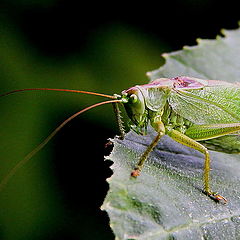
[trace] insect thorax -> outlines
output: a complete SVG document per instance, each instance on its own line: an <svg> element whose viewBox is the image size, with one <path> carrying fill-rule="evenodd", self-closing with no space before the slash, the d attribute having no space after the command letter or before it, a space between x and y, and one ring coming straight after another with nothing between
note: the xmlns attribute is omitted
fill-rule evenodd
<svg viewBox="0 0 240 240"><path fill-rule="evenodd" d="M173 110L169 104L167 102L164 107L161 119L165 126L166 127L177 130L182 133L184 134L188 128L192 126L194 124L185 118L181 116L175 112Z"/></svg>
<svg viewBox="0 0 240 240"><path fill-rule="evenodd" d="M156 119L158 119L163 122L164 126L168 128L169 129L174 129L184 134L187 129L193 125L193 123L186 119L181 116L175 112L173 110L170 105L167 102L162 110L157 111L153 111L149 109L145 109L145 115L146 117L143 125L138 125L132 124L132 122L129 124L130 128L138 134L145 135L147 134L147 128L150 123L154 129L154 123Z"/></svg>

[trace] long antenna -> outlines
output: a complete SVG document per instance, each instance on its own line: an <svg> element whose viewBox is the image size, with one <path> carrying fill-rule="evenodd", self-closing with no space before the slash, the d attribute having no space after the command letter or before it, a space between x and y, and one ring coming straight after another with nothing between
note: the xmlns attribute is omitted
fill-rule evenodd
<svg viewBox="0 0 240 240"><path fill-rule="evenodd" d="M20 161L17 164L14 168L12 168L0 183L0 190L1 192L3 188L9 181L14 175L17 171L20 168L24 165L39 151L55 136L57 132L61 129L70 121L84 112L96 107L102 105L110 103L120 103L123 101L121 100L110 100L108 101L100 102L85 108L78 112L74 114L67 119L63 122L44 140L34 149L28 154Z"/></svg>
<svg viewBox="0 0 240 240"><path fill-rule="evenodd" d="M19 89L8 92L0 95L0 97L1 97L15 93L25 91L36 91L40 90L47 91L60 91L65 92L82 93L92 95L100 96L109 98L114 99L116 99L116 97L114 96L98 93L85 91L78 90L64 89L47 88L29 88L25 89Z"/></svg>

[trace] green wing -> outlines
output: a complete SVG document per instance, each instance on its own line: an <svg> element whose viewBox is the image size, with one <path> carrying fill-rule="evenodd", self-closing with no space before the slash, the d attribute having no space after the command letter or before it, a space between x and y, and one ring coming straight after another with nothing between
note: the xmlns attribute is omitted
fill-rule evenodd
<svg viewBox="0 0 240 240"><path fill-rule="evenodd" d="M172 89L172 90L168 99L169 104L176 113L194 123L195 124L217 124L232 123L236 123L240 122L240 88L236 86L226 86L207 86L200 89Z"/></svg>
<svg viewBox="0 0 240 240"><path fill-rule="evenodd" d="M230 153L240 153L240 134L231 134L229 135L223 136L209 140L201 141L200 142L209 149L211 150L223 152Z"/></svg>

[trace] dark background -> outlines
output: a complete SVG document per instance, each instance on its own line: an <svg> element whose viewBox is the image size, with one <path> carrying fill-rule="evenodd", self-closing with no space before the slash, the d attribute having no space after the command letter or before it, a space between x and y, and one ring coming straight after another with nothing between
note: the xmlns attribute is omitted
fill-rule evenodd
<svg viewBox="0 0 240 240"><path fill-rule="evenodd" d="M100 92L109 94L118 93L131 86L148 82L145 73L163 65L162 53L181 49L185 45L196 45L196 38L215 38L222 28L233 29L238 27L239 9L233 2L206 1L180 0L149 2L115 2L69 1L45 0L40 1L6 0L0 4L0 58L1 92L22 88L39 87L66 88ZM103 148L108 139L118 133L111 106L103 106L85 113L64 127L48 145L32 158L30 162L20 169L0 193L0 239L6 240L31 239L115 239L108 224L109 220L106 213L99 210L108 189L105 179L111 176L110 162L103 162L103 156L108 154L111 149ZM89 105L104 99L85 95L48 92L26 92L5 97L0 100L1 112L1 179L20 160L38 144L56 127L70 115Z"/></svg>

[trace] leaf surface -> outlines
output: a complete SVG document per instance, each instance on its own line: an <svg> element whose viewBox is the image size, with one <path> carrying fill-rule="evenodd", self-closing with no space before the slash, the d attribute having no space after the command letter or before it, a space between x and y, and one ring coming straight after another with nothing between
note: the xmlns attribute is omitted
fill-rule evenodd
<svg viewBox="0 0 240 240"><path fill-rule="evenodd" d="M218 204L207 197L201 192L203 188L202 173L204 157L201 153L175 142L167 136L163 137L146 162L141 174L137 179L130 179L130 173L140 156L151 142L156 133L150 128L147 136L139 136L132 132L128 133L123 142L115 138L113 151L108 158L113 162L113 175L108 180L110 188L102 207L110 215L110 224L117 239L139 239L143 240L168 239L240 239L240 154L227 154L213 151L210 153L212 162L211 181L212 190L217 191L229 200L227 205ZM214 79L232 82L239 82L240 70L240 30L224 31L225 37L219 37L215 40L198 40L198 47L186 47L180 51L164 55L166 62L164 66L157 70L147 73L151 80L163 77L173 77L182 75L207 79Z"/></svg>

